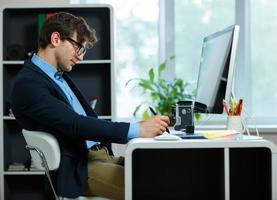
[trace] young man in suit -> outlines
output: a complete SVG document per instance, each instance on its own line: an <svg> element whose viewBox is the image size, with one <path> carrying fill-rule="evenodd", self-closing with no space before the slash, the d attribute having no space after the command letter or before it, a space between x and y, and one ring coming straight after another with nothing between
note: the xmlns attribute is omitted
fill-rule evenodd
<svg viewBox="0 0 277 200"><path fill-rule="evenodd" d="M59 143L61 151L61 161L59 169L56 173L56 187L58 195L73 198L82 195L95 195L115 199L124 199L124 168L120 159L110 156L105 145L109 146L111 142L120 143L125 143L132 138L141 137L153 137L163 133L170 122L168 116L156 116L148 120L137 123L111 122L99 119L68 74L77 62L82 60L87 48L91 47L97 41L95 30L91 29L82 17L77 17L69 13L61 12L48 18L41 29L39 40L39 48L37 53L33 55L30 59L26 60L22 69L17 76L12 93L12 109L19 124L25 129L30 130L45 131L54 134Z"/></svg>

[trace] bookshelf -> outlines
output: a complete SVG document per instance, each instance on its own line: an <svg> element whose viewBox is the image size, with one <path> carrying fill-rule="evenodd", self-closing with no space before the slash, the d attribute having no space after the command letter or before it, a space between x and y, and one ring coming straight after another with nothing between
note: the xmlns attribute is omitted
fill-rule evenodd
<svg viewBox="0 0 277 200"><path fill-rule="evenodd" d="M43 194L44 183L44 173L41 171L24 169L24 166L30 164L30 154L25 148L25 141L21 132L21 127L19 127L14 117L10 108L10 95L12 86L16 76L22 67L25 59L37 50L39 16L48 13L53 13L61 11L69 12L78 16L82 16L88 23L92 27L95 29L100 40L92 49L88 50L84 57L83 61L79 62L69 75L76 83L88 101L92 99L97 99L97 103L95 109L101 119L112 120L114 115L113 96L113 76L114 70L113 41L113 13L112 9L109 5L99 4L93 5L79 5L51 7L11 7L1 8L0 24L1 28L0 37L0 64L1 68L0 73L0 80L2 80L0 107L1 116L0 125L1 130L0 137L0 199L23 200L29 200L33 199L38 200L47 199Z"/></svg>

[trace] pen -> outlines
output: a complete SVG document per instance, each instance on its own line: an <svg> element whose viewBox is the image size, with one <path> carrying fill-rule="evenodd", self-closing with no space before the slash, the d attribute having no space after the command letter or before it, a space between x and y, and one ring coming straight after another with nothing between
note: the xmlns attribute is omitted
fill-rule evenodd
<svg viewBox="0 0 277 200"><path fill-rule="evenodd" d="M237 107L237 115L241 115L242 109L243 100L241 99L240 99L238 104Z"/></svg>
<svg viewBox="0 0 277 200"><path fill-rule="evenodd" d="M227 108L226 102L227 101L223 100L223 105L225 110L227 114L228 115L229 115L228 106Z"/></svg>
<svg viewBox="0 0 277 200"><path fill-rule="evenodd" d="M149 107L150 110L153 115L157 115L157 114L152 107ZM170 133L169 129L166 127L166 132Z"/></svg>

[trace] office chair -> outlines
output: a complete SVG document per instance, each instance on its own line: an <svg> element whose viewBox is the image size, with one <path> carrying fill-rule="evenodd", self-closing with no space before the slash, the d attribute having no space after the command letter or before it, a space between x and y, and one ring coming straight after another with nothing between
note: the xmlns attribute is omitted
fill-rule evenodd
<svg viewBox="0 0 277 200"><path fill-rule="evenodd" d="M55 197L55 200L108 200L108 199L100 197L90 197L82 196L75 198L71 198L59 197L56 192L51 179L49 171L52 170L57 170L59 166L60 162L60 156L61 158L59 145L57 139L52 135L48 133L39 131L30 131L23 129L22 132L27 144L26 147L30 152L33 162L36 168L40 170L44 170L46 174Z"/></svg>

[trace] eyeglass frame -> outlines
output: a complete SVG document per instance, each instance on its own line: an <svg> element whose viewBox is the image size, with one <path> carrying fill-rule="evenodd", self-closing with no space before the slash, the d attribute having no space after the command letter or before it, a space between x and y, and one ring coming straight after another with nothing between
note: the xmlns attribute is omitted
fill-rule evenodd
<svg viewBox="0 0 277 200"><path fill-rule="evenodd" d="M80 43L71 38L67 37L66 40L70 41L68 42L73 42L76 46L77 44L77 49L74 47L76 50L77 55L79 56L84 55L89 48L84 46ZM92 48L92 45L91 46Z"/></svg>

